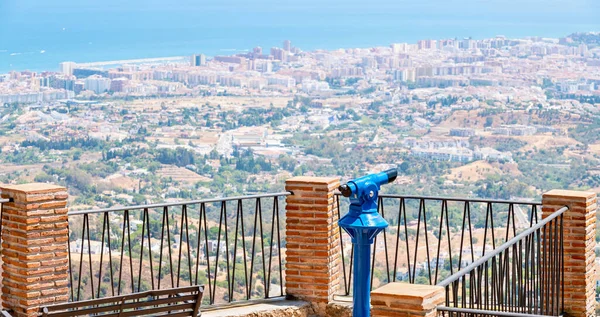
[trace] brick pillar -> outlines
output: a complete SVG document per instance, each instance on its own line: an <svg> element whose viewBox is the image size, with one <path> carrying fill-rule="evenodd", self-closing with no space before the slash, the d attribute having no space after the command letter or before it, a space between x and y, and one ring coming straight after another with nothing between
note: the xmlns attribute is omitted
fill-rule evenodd
<svg viewBox="0 0 600 317"><path fill-rule="evenodd" d="M68 195L64 187L47 184L34 184L4 186L0 188L2 198L12 198L13 202L4 204L4 209L2 219L2 285L2 303L4 308L13 310L13 316L21 317L28 316L37 316L40 306L67 301L69 292L68 283L68 230L67 201Z"/></svg>
<svg viewBox="0 0 600 317"><path fill-rule="evenodd" d="M596 199L596 193L592 192L557 190L552 190L543 194L542 203L542 218L547 217L555 211L565 206L570 208L563 215L564 273L564 300L566 316L595 316L595 294L596 280L595 257L596 212L597 208Z"/></svg>
<svg viewBox="0 0 600 317"><path fill-rule="evenodd" d="M394 282L385 285L371 292L371 315L374 317L389 317L393 316L404 317L437 317L437 312L436 307L443 304L445 300L445 291L444 287L438 286L411 284L408 283Z"/></svg>
<svg viewBox="0 0 600 317"><path fill-rule="evenodd" d="M298 298L310 302L318 315L324 316L327 305L339 291L339 278L341 270L341 256L337 206L334 201L334 191L340 186L339 178L325 177L294 177L286 181L286 189L294 194L286 197L286 283L286 294L291 297Z"/></svg>

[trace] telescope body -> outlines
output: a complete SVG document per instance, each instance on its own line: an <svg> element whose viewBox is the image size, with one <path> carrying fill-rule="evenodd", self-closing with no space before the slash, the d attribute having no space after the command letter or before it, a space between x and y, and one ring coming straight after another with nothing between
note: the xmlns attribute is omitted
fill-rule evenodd
<svg viewBox="0 0 600 317"><path fill-rule="evenodd" d="M351 237L354 248L353 260L354 266L353 289L353 317L370 317L370 291L371 275L370 258L371 246L376 235L388 227L388 223L378 212L378 192L381 186L394 181L397 176L397 170L394 169L383 172L369 175L350 181L345 184L340 186L339 189L344 197L350 198L350 203L349 212L339 220L339 226L343 228Z"/></svg>

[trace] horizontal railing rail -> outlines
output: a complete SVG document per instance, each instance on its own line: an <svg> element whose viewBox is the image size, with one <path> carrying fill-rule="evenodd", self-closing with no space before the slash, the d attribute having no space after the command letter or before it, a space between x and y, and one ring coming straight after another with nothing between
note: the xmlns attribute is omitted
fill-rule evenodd
<svg viewBox="0 0 600 317"><path fill-rule="evenodd" d="M69 262L70 301L75 301L144 291L192 285L207 285L203 305L211 306L233 302L280 297L284 295L284 273L282 249L285 245L285 216L282 211L285 198L290 192L278 193L152 204L69 212Z"/></svg>
<svg viewBox="0 0 600 317"><path fill-rule="evenodd" d="M422 199L426 200L447 201L461 202L480 203L509 204L528 205L533 204L537 205L541 205L541 202L532 200L513 200L493 199L471 198L450 197L444 196L430 196L408 195L382 194L379 197L386 198L411 199Z"/></svg>
<svg viewBox="0 0 600 317"><path fill-rule="evenodd" d="M381 194L378 199L379 213L391 224L384 232L375 238L371 262L371 289L386 283L398 281L413 283L434 285L468 265L524 230L531 227L537 223L541 203L537 201L487 199L408 195ZM352 258L354 250L349 236L340 227L342 266L343 272L341 276L343 288L341 295L350 295L352 291ZM335 195L339 216L347 212L348 202L339 193Z"/></svg>
<svg viewBox="0 0 600 317"><path fill-rule="evenodd" d="M569 208L563 207L511 239L481 258L437 284L446 288L446 307L440 307L440 311L447 311L451 316L464 314L470 316L480 310L507 313L514 316L516 314L559 316L562 312L564 295L563 213Z"/></svg>
<svg viewBox="0 0 600 317"><path fill-rule="evenodd" d="M494 311L482 310L478 309L458 308L441 306L437 308L438 314L443 316L446 314L458 317L467 316L469 317L474 316L484 316L517 317L556 317L551 315L530 314L510 312Z"/></svg>
<svg viewBox="0 0 600 317"><path fill-rule="evenodd" d="M127 210L131 211L134 210L148 209L166 207L186 205L195 205L205 203L236 201L242 199L246 200L248 199L267 198L292 195L292 192L280 192L276 193L242 196L226 197L210 199L194 200L163 203L128 206L119 206L107 208L76 211L69 211L68 215L74 215L91 214L109 212L117 212Z"/></svg>

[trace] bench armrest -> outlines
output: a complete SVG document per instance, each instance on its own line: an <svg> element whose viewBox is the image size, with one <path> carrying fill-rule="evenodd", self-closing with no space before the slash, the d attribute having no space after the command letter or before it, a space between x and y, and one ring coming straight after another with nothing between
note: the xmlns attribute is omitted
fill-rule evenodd
<svg viewBox="0 0 600 317"><path fill-rule="evenodd" d="M1 316L4 317L12 317L12 315L8 312L10 311L2 310L1 312Z"/></svg>

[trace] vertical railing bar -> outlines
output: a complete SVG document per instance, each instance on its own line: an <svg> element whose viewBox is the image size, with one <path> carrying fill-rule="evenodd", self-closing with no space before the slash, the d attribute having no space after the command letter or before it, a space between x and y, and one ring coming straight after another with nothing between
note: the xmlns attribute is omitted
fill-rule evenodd
<svg viewBox="0 0 600 317"><path fill-rule="evenodd" d="M84 217L82 227L82 232L80 256L78 280L77 293L77 301L80 301L80 298L81 278L83 263L83 255L85 231L85 224L87 220L87 214L85 214Z"/></svg>
<svg viewBox="0 0 600 317"><path fill-rule="evenodd" d="M405 199L401 197L400 206L401 210L402 210L404 222L404 227L405 237L407 261L408 275L409 281L411 281L411 273L410 252L409 243L407 223L406 210Z"/></svg>
<svg viewBox="0 0 600 317"><path fill-rule="evenodd" d="M69 281L70 297L70 301L73 302L74 300L74 295L73 288L74 290L73 275L72 261L71 250L70 246L71 244L70 239L67 239L68 254L69 276ZM1 218L0 221L1 223ZM111 276L112 278L112 273Z"/></svg>
<svg viewBox="0 0 600 317"><path fill-rule="evenodd" d="M558 313L562 313L564 309L564 300L565 296L564 295L565 289L564 285L565 285L564 273L565 269L564 250L564 236L563 238L564 231L563 214L561 214L560 217L560 245L561 263L561 267L560 271L561 277L561 306L560 310L562 310Z"/></svg>
<svg viewBox="0 0 600 317"><path fill-rule="evenodd" d="M546 262L548 252L547 249L547 242L546 244L547 236L546 231L546 227L545 225L542 229L543 238L542 240L543 242L542 247L543 251L542 252L543 256L542 263L543 270L542 271L542 280L543 286L542 284L542 289L546 289L547 285L547 260ZM547 310L548 300L548 291L544 292L542 310L542 314L546 314Z"/></svg>
<svg viewBox="0 0 600 317"><path fill-rule="evenodd" d="M143 253L145 237L146 222L146 218L147 210L145 207L142 213L142 238L140 248L140 262L138 276L138 292L140 292L142 274L143 262Z"/></svg>
<svg viewBox="0 0 600 317"><path fill-rule="evenodd" d="M255 205L254 226L253 230L252 247L251 255L250 268L250 286L249 288L251 291L252 287L253 272L254 264L255 251L256 235L257 228L258 214L258 198ZM248 299L250 299L250 291L248 294Z"/></svg>
<svg viewBox="0 0 600 317"><path fill-rule="evenodd" d="M112 253L111 241L110 228L110 218L108 212L104 213L107 224L107 241L109 256L109 262L110 274L111 284L112 296L115 296L114 287L114 274L113 270Z"/></svg>
<svg viewBox="0 0 600 317"><path fill-rule="evenodd" d="M231 277L230 268L231 270L230 263L229 243L228 234L227 211L227 206L226 201L223 201L222 204L224 218L225 232L225 239L226 267L227 277L228 289L232 289L233 291L233 279L232 281ZM228 302L232 302L232 298L233 292L232 294L228 296Z"/></svg>
<svg viewBox="0 0 600 317"><path fill-rule="evenodd" d="M181 264L183 248L183 243L184 233L183 235L184 227L184 220L187 209L185 205L182 205L181 210L181 219L179 229L179 238L178 253L177 264L176 283L176 287L180 287L181 268ZM175 223L175 229L177 229L177 223Z"/></svg>
<svg viewBox="0 0 600 317"><path fill-rule="evenodd" d="M275 211L275 207L277 203L277 197L273 197L273 216L271 219L271 236L269 246L269 269L266 271L268 272L267 279L267 284L268 282L270 286L271 284L271 271L272 267L271 264L273 260L273 238L275 235L275 219L276 215ZM269 297L269 293L267 293L267 297Z"/></svg>
<svg viewBox="0 0 600 317"><path fill-rule="evenodd" d="M224 202L221 202L221 208L219 218L218 230L217 237L217 241L215 259L215 283L212 292L212 298L215 298L216 294L216 281L219 265L220 246L221 238L221 233L223 222L223 216L224 218L223 210L223 206ZM208 243L206 247L208 248Z"/></svg>
<svg viewBox="0 0 600 317"><path fill-rule="evenodd" d="M486 209L486 214L484 230L484 234L482 248L482 256L485 256L485 252L487 241L487 237L489 218L489 204L488 202Z"/></svg>
<svg viewBox="0 0 600 317"><path fill-rule="evenodd" d="M517 287L516 292L517 290L517 295L516 302L519 309L516 311L523 313L524 304L523 301L524 296L523 293L523 270L522 272L523 266L523 245L521 240L518 244L518 254L517 252L518 259L516 268L517 270Z"/></svg>
<svg viewBox="0 0 600 317"><path fill-rule="evenodd" d="M281 235L280 231L281 231L280 225L279 206L279 197L275 197L276 211L277 223L276 228L277 226L278 252L279 273L280 277L280 296L283 296L283 289L285 284L283 278L283 267L281 255L281 239L280 235ZM340 238L341 240L341 236L340 234Z"/></svg>
<svg viewBox="0 0 600 317"><path fill-rule="evenodd" d="M127 219L127 233L128 247L128 251L130 267L130 275L131 281L132 293L136 292L135 291L134 287L135 283L134 280L133 263L131 245L131 231L130 227L131 227L129 216L129 212L128 211L124 214Z"/></svg>
<svg viewBox="0 0 600 317"><path fill-rule="evenodd" d="M439 267L439 262L440 252L442 241L442 235L443 225L445 201L443 200L442 199L441 206L440 221L438 229L438 244L436 258L435 273L434 284L437 284L438 273Z"/></svg>
<svg viewBox="0 0 600 317"><path fill-rule="evenodd" d="M469 229L469 234L471 249L471 254L472 258L471 261L473 262L475 261L474 256L474 247L472 231L471 216L471 212L470 203L468 202L466 202L467 212L468 213L467 217Z"/></svg>
<svg viewBox="0 0 600 317"><path fill-rule="evenodd" d="M466 210L468 202L467 201L463 202L465 203L463 210L463 216L461 230L461 235L459 252L458 259L458 270L460 271L462 264L462 257L464 242L465 231L466 219ZM470 247L473 248L473 246Z"/></svg>
<svg viewBox="0 0 600 317"><path fill-rule="evenodd" d="M148 220L146 224L147 226L146 230L148 245L148 251L150 266L150 271L151 285L152 289L155 289L154 276L153 266L152 247L150 233L150 221L148 209L145 209L146 216L147 220Z"/></svg>
<svg viewBox="0 0 600 317"><path fill-rule="evenodd" d="M399 204L399 207L397 221L396 237L395 246L394 258L393 273L393 282L396 282L397 278L397 272L398 254L399 250L400 234L401 214L401 204Z"/></svg>
<svg viewBox="0 0 600 317"><path fill-rule="evenodd" d="M240 213L240 219L242 239L243 258L245 278L246 292L247 299L249 299L251 294L251 290L250 286L251 280L249 281L248 275L247 258L247 251L245 243L245 237L243 210L243 204L242 199L238 200L238 210Z"/></svg>
<svg viewBox="0 0 600 317"><path fill-rule="evenodd" d="M427 226L426 207L425 201L426 200L422 199L421 200L423 204L423 213L424 219L423 223L424 223L425 238L426 246L427 264L429 279L430 284L432 284L431 266L431 262L429 249L428 234Z"/></svg>
<svg viewBox="0 0 600 317"><path fill-rule="evenodd" d="M232 260L233 261L232 268L232 276L230 280L235 281L235 271L237 259L237 246L239 227L239 202L238 205L238 209L236 212L235 230L234 235L234 240ZM234 283L231 283L229 286L228 292L230 300L233 300L234 287Z"/></svg>
<svg viewBox="0 0 600 317"><path fill-rule="evenodd" d="M263 282L265 285L264 292L265 290L265 298L268 298L268 296L270 289L270 284L267 284L267 281L264 280L266 276L266 266L264 244L263 220L262 217L262 205L261 198L257 198L258 202L259 222L260 233L261 253L262 257L263 275Z"/></svg>
<svg viewBox="0 0 600 317"><path fill-rule="evenodd" d="M559 228L559 219L554 219L555 226L554 247L555 245L554 256L554 266L553 275L555 279L555 285L553 285L553 295L555 302L556 309L553 312L555 315L559 313L558 310L560 296L559 295L560 290L559 287L560 280L559 255L559 236L558 232Z"/></svg>
<svg viewBox="0 0 600 317"><path fill-rule="evenodd" d="M373 286L374 268L376 255L377 245L377 237L376 235L373 241L373 245L368 247L371 248L372 248L371 257L371 261L370 280L370 284L369 286L371 291L373 290Z"/></svg>
<svg viewBox="0 0 600 317"><path fill-rule="evenodd" d="M507 221L505 237L505 244L509 239L509 235L510 229L509 231L511 216L511 212L512 210L513 214L514 217L514 213L513 204L509 204L509 206L507 216Z"/></svg>
<svg viewBox="0 0 600 317"><path fill-rule="evenodd" d="M199 267L200 260L201 246L202 216L202 211L204 207L204 203L202 203L199 208L199 218L198 225L197 240L198 238L197 245L196 266L195 272L196 270L195 280L194 285L198 285Z"/></svg>
<svg viewBox="0 0 600 317"><path fill-rule="evenodd" d="M272 214L271 231L269 247L269 257L268 268L266 277L266 281L270 286L271 278L272 263L273 251L273 241L275 226L275 200L273 203ZM266 293L268 299L270 293ZM277 199L277 197L274 198Z"/></svg>
<svg viewBox="0 0 600 317"><path fill-rule="evenodd" d="M188 216L187 205L183 205L184 206L181 208L185 208L185 219L186 239L187 254L188 266L188 273L190 286L192 286L192 272L191 253L191 249L189 235L189 221ZM183 229L181 232L183 236Z"/></svg>
<svg viewBox="0 0 600 317"><path fill-rule="evenodd" d="M100 292L102 277L102 271L103 263L104 249L106 222L104 215L103 214L102 232L101 239L100 260L98 276L98 286L97 293L96 297L99 298L100 296Z"/></svg>
<svg viewBox="0 0 600 317"><path fill-rule="evenodd" d="M160 288L162 277L162 263L164 244L165 219L166 215L168 211L167 207L164 207L163 210L162 214L161 229L161 234L159 256L158 278L157 281L157 289L161 289Z"/></svg>
<svg viewBox="0 0 600 317"><path fill-rule="evenodd" d="M449 217L449 213L448 208L447 201L445 201L446 203L446 227L448 242L448 250L450 265L450 275L454 274L453 262L452 253L451 238L450 234Z"/></svg>
<svg viewBox="0 0 600 317"><path fill-rule="evenodd" d="M349 283L347 279L346 268L346 260L344 254L344 247L342 235L343 234L343 230L341 226L338 226L338 228L340 236L340 242L342 269L343 278L344 286L344 295L349 295ZM336 202L338 219L341 219L340 204L340 202L339 195L334 195L334 198Z"/></svg>
<svg viewBox="0 0 600 317"><path fill-rule="evenodd" d="M90 234L89 221L89 217L88 217L86 226L87 228L87 237L88 249L89 269L90 276L91 294L93 300L94 298L94 286L93 281L94 279L92 265L93 264L91 254L91 249Z"/></svg>
<svg viewBox="0 0 600 317"><path fill-rule="evenodd" d="M215 272L215 279L211 282L210 258L210 253L208 247L208 231L206 211L206 207L205 203L201 203L200 214L201 212L200 221L204 223L204 247L206 256L207 266L207 277L209 285L209 304L214 304L215 297L212 295L215 292L213 291L216 287L216 278L217 272Z"/></svg>
<svg viewBox="0 0 600 317"><path fill-rule="evenodd" d="M164 207L167 212L166 217L166 229L167 237L168 245L167 243L169 259L169 264L171 279L171 287L176 287L175 284L175 280L173 268L173 259L171 237L171 233L169 221L169 211L168 207ZM176 222L175 225L176 227Z"/></svg>
<svg viewBox="0 0 600 317"><path fill-rule="evenodd" d="M125 210L124 213L123 223L123 227L121 243L121 251L119 269L119 274L117 290L117 294L121 296L121 285L122 277L124 252L125 248L124 249L125 240L126 220L125 216L128 212L128 210Z"/></svg>
<svg viewBox="0 0 600 317"><path fill-rule="evenodd" d="M387 232L388 228L386 228L383 232L384 244L386 267L387 279L388 283L391 282L390 275L390 269L388 253L387 238ZM382 197L379 197L381 209L381 215L384 219L385 217L384 206Z"/></svg>
<svg viewBox="0 0 600 317"><path fill-rule="evenodd" d="M495 236L495 232L493 218L493 204L491 203L489 203L490 219L491 232L492 240L492 250L495 249L496 249Z"/></svg>
<svg viewBox="0 0 600 317"><path fill-rule="evenodd" d="M412 279L409 283L414 283L415 281L416 273L417 259L419 240L419 236L421 224L421 217L423 201L422 198L419 202L419 208L417 226L415 245L415 252L413 266L413 270ZM406 227L406 223L405 221L405 225ZM408 236L407 239L408 241Z"/></svg>

